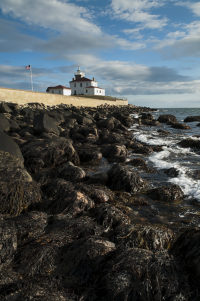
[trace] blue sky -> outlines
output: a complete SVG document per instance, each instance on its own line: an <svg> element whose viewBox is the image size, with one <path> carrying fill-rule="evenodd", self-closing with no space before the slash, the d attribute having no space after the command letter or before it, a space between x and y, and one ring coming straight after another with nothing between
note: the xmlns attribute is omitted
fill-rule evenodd
<svg viewBox="0 0 200 301"><path fill-rule="evenodd" d="M31 64L33 72L34 87L35 91L45 91L48 86L61 84L68 86L78 65L85 71L87 77L95 77L101 87L105 87L107 95L127 97L130 103L147 106L160 107L200 107L200 1L193 0L187 1L169 0L35 0L0 0L0 86L30 90L30 72L25 70L25 66Z"/></svg>

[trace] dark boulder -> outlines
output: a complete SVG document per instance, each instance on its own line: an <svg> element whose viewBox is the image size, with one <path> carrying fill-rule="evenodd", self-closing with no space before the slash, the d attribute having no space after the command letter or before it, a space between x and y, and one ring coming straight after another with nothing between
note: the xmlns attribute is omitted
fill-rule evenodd
<svg viewBox="0 0 200 301"><path fill-rule="evenodd" d="M83 179L86 175L85 171L81 168L77 166L76 166L71 162L70 161L60 166L57 171L59 176L60 177L68 181L79 181Z"/></svg>
<svg viewBox="0 0 200 301"><path fill-rule="evenodd" d="M99 148L91 144L86 144L86 143L83 145L77 145L76 148L78 154L80 159L80 162L84 164L84 163L87 164L95 165L100 163L102 159L102 154Z"/></svg>
<svg viewBox="0 0 200 301"><path fill-rule="evenodd" d="M200 116L187 116L184 120L184 122L200 122Z"/></svg>
<svg viewBox="0 0 200 301"><path fill-rule="evenodd" d="M177 129L191 129L190 126L187 125L187 124L175 122L170 122L171 127Z"/></svg>
<svg viewBox="0 0 200 301"><path fill-rule="evenodd" d="M149 190L147 193L148 196L154 200L168 202L179 201L183 200L184 194L180 187L178 185L172 184L168 184L170 185L163 186Z"/></svg>
<svg viewBox="0 0 200 301"><path fill-rule="evenodd" d="M141 143L135 141L131 141L133 142L128 146L133 150L133 152L137 154L141 154L148 155L153 152L153 150L152 146L145 145Z"/></svg>
<svg viewBox="0 0 200 301"><path fill-rule="evenodd" d="M125 161L128 154L128 152L125 145L121 145L111 144L113 145L103 146L102 148L102 152L104 157L110 162L123 162Z"/></svg>
<svg viewBox="0 0 200 301"><path fill-rule="evenodd" d="M179 171L175 168L174 167L167 169L163 170L165 174L169 176L170 177L177 177L179 175Z"/></svg>
<svg viewBox="0 0 200 301"><path fill-rule="evenodd" d="M12 261L14 254L17 249L17 233L16 228L14 222L8 220L4 220L3 217L0 221L0 247L1 245L0 252L0 262L1 266L6 263L6 264Z"/></svg>
<svg viewBox="0 0 200 301"><path fill-rule="evenodd" d="M177 260L182 267L184 266L184 267L189 274L189 279L192 285L196 284L196 288L200 288L200 230L198 229L189 229L185 231L184 231L175 242L172 247L171 249L171 253L177 258Z"/></svg>
<svg viewBox="0 0 200 301"><path fill-rule="evenodd" d="M8 132L10 129L10 124L8 120L6 119L8 118L5 118L4 114L0 114L0 131L3 131Z"/></svg>
<svg viewBox="0 0 200 301"><path fill-rule="evenodd" d="M162 123L166 123L175 122L176 124L177 120L176 117L174 115L168 114L163 114L165 115L160 115L158 119L158 121Z"/></svg>
<svg viewBox="0 0 200 301"><path fill-rule="evenodd" d="M27 143L22 146L22 150L25 160L25 166L32 172L37 172L41 169L47 167L47 168L54 167L58 166L69 161L77 165L79 164L79 159L78 155L71 142L71 140L66 139L62 137L54 137L50 139L36 139Z"/></svg>
<svg viewBox="0 0 200 301"><path fill-rule="evenodd" d="M12 111L8 104L4 102L1 102L0 105L0 113L12 113Z"/></svg>
<svg viewBox="0 0 200 301"><path fill-rule="evenodd" d="M59 135L60 132L57 126L57 124L55 120L49 116L48 115L47 113L40 113L40 114L35 116L33 122L33 127L35 131L35 132L40 134L44 132L51 133L55 133L53 134Z"/></svg>
<svg viewBox="0 0 200 301"><path fill-rule="evenodd" d="M32 204L37 203L41 201L41 196L40 189L37 183L34 182L31 177L26 170L22 167L21 162L19 159L7 153L1 151L0 154L0 213L8 215L19 215L22 211L26 209Z"/></svg>
<svg viewBox="0 0 200 301"><path fill-rule="evenodd" d="M126 166L122 166L119 164L114 164L112 168L108 171L108 184L111 188L112 189L117 190L121 190L133 193L137 192L141 190L146 186L146 182L142 179L136 171L132 170Z"/></svg>
<svg viewBox="0 0 200 301"><path fill-rule="evenodd" d="M189 293L187 282L184 285L185 278L178 273L174 259L165 252L160 252L156 254L148 250L136 248L131 248L129 249L122 249L115 253L111 260L106 263L101 271L100 280L98 283L98 300L102 301L115 300L135 300L139 301L156 300L182 300L186 301Z"/></svg>
<svg viewBox="0 0 200 301"><path fill-rule="evenodd" d="M14 141L11 137L0 131L0 151L7 152L13 156L14 156L20 160L21 164L22 167L23 165L24 159L22 155L21 151L19 147Z"/></svg>
<svg viewBox="0 0 200 301"><path fill-rule="evenodd" d="M199 151L200 147L200 140L190 139L192 138L188 138L186 139L185 139L178 143L178 145L179 145L184 148L189 148L189 147L193 149L198 149Z"/></svg>
<svg viewBox="0 0 200 301"><path fill-rule="evenodd" d="M170 133L167 131L162 129L158 129L157 131L160 135L165 136L169 135Z"/></svg>
<svg viewBox="0 0 200 301"><path fill-rule="evenodd" d="M168 250L174 238L174 234L173 231L164 225L142 224L134 224L123 226L119 226L120 229L117 229L117 233L115 241L116 245L117 243L126 247L127 248L139 248L153 251L157 252L158 251Z"/></svg>

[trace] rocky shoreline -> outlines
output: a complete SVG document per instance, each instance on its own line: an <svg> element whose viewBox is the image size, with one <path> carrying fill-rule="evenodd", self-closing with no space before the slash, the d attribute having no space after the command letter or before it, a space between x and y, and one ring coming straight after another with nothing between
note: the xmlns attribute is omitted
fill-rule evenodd
<svg viewBox="0 0 200 301"><path fill-rule="evenodd" d="M177 301L200 301L200 230L196 225L200 223L197 216L179 220L180 206L186 199L180 186L168 183L155 187L143 177L143 171L150 174L157 172L145 162L145 155L162 151L162 146L148 145L133 138L133 125L157 127L161 123L168 123L171 127L183 130L189 127L186 123L178 123L173 115L162 115L156 121L152 116L150 108L127 106L120 107L106 106L95 108L80 108L63 105L49 107L36 103L23 106L10 103L0 103L0 241L0 300L10 301L33 300L41 301L110 300L158 301L162 300ZM199 140L186 139L181 142L180 147L191 147L199 151ZM165 172L170 176L178 171L170 169ZM159 128L160 135L167 136L167 132Z"/></svg>

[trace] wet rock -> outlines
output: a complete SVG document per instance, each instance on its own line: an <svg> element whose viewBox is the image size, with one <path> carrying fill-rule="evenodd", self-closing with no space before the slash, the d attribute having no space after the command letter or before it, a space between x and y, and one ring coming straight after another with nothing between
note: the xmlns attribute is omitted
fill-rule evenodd
<svg viewBox="0 0 200 301"><path fill-rule="evenodd" d="M176 256L177 260L182 267L183 265L185 269L189 274L189 280L191 284L196 286L197 292L199 292L200 280L200 230L198 229L188 229L181 234L172 247L171 251L174 256Z"/></svg>
<svg viewBox="0 0 200 301"><path fill-rule="evenodd" d="M147 193L148 196L154 200L162 201L167 202L179 201L183 200L184 195L183 192L179 186L174 184L168 184L170 185L163 186L153 189L149 190Z"/></svg>
<svg viewBox="0 0 200 301"><path fill-rule="evenodd" d="M110 162L124 162L126 159L128 152L125 145L119 145L113 144L104 147L103 145L102 150L103 156Z"/></svg>
<svg viewBox="0 0 200 301"><path fill-rule="evenodd" d="M21 166L23 166L24 159L20 149L19 147L14 141L11 137L0 131L0 151L6 152L19 159L21 163Z"/></svg>
<svg viewBox="0 0 200 301"><path fill-rule="evenodd" d="M19 215L22 211L26 209L32 204L37 203L41 201L41 196L40 189L37 183L34 182L31 177L26 170L22 167L21 162L18 158L12 156L8 153L0 152L0 205L1 203L0 210L0 214L11 215Z"/></svg>
<svg viewBox="0 0 200 301"><path fill-rule="evenodd" d="M80 164L79 163L79 157L70 140L66 139L62 137L55 137L48 139L35 139L32 141L30 141L22 146L22 150L25 160L25 165L31 172L35 173L44 168L56 167L69 161L70 161L76 165Z"/></svg>
<svg viewBox="0 0 200 301"><path fill-rule="evenodd" d="M124 227L120 226L117 233L115 242L121 244L122 244L127 248L139 248L154 251L161 251L167 249L169 249L174 238L174 234L172 230L163 225L156 225L146 224L148 225L140 224L137 224L133 225L128 225Z"/></svg>
<svg viewBox="0 0 200 301"><path fill-rule="evenodd" d="M0 262L1 266L6 263L10 263L12 261L14 254L17 249L17 233L15 225L12 221L7 221L2 218L0 221Z"/></svg>
<svg viewBox="0 0 200 301"><path fill-rule="evenodd" d="M6 119L8 118L5 118L4 114L0 114L0 131L8 132L10 129L10 125L8 120Z"/></svg>
<svg viewBox="0 0 200 301"><path fill-rule="evenodd" d="M12 111L8 104L4 102L1 102L0 105L0 113L11 113Z"/></svg>
<svg viewBox="0 0 200 301"><path fill-rule="evenodd" d="M109 201L113 200L114 196L113 192L105 186L95 185L85 185L81 183L82 184L74 186L77 188L75 189L77 189L84 193L92 199L95 203L96 204L109 202L107 201L111 200Z"/></svg>
<svg viewBox="0 0 200 301"><path fill-rule="evenodd" d="M164 173L168 175L170 177L177 177L179 175L179 171L175 168L171 167L173 168L166 169L165 168Z"/></svg>
<svg viewBox="0 0 200 301"><path fill-rule="evenodd" d="M157 255L147 250L136 248L125 250L121 250L121 252L116 252L116 254L104 267L102 271L102 277L99 284L98 282L99 291L98 300L136 300L140 301L169 299L167 300L182 300L186 301L189 291L188 286L183 284L185 279L180 277L177 272L176 266L172 258L165 252L157 253ZM165 284L167 279L167 285Z"/></svg>
<svg viewBox="0 0 200 301"><path fill-rule="evenodd" d="M134 153L147 155L153 152L153 148L150 146L144 145L138 142L133 141L131 145L130 146L130 147L133 151Z"/></svg>
<svg viewBox="0 0 200 301"><path fill-rule="evenodd" d="M59 135L60 132L59 131L56 122L53 118L49 117L47 113L40 113L40 114L35 116L33 121L33 125L35 132L40 134L44 132L51 133L55 133L53 134Z"/></svg>
<svg viewBox="0 0 200 301"><path fill-rule="evenodd" d="M190 139L192 138L188 138L186 139L185 139L178 143L178 145L179 145L184 148L190 148L188 147L195 149L200 149L200 140Z"/></svg>
<svg viewBox="0 0 200 301"><path fill-rule="evenodd" d="M176 123L177 121L176 117L174 115L168 114L163 114L165 115L160 115L158 119L159 122L164 123L168 123L172 122Z"/></svg>
<svg viewBox="0 0 200 301"><path fill-rule="evenodd" d="M158 133L162 135L166 136L170 134L168 131L161 129L157 130Z"/></svg>
<svg viewBox="0 0 200 301"><path fill-rule="evenodd" d="M133 193L137 192L141 190L146 186L146 182L140 177L138 173L132 170L126 166L122 166L118 164L114 164L112 168L108 171L108 183L111 188L112 189L117 190L121 190Z"/></svg>
<svg viewBox="0 0 200 301"><path fill-rule="evenodd" d="M184 120L184 122L200 122L200 116L187 116Z"/></svg>
<svg viewBox="0 0 200 301"><path fill-rule="evenodd" d="M85 171L81 168L77 166L75 166L72 162L68 162L65 164L61 165L58 169L58 173L60 177L68 181L79 181L83 179L86 175Z"/></svg>
<svg viewBox="0 0 200 301"><path fill-rule="evenodd" d="M187 125L187 124L175 122L170 122L171 127L177 129L191 129L190 126Z"/></svg>
<svg viewBox="0 0 200 301"><path fill-rule="evenodd" d="M80 162L84 164L84 163L94 165L98 165L102 159L102 154L99 148L93 145L89 144L86 144L82 145L76 145L76 149L80 159Z"/></svg>

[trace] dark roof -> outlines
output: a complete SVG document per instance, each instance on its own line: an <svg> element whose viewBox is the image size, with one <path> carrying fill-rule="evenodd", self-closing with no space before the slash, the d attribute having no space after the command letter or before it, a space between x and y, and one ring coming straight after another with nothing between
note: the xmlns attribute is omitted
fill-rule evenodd
<svg viewBox="0 0 200 301"><path fill-rule="evenodd" d="M81 77L77 79L73 79L73 80L69 82L74 82L87 81L94 81L85 77Z"/></svg>
<svg viewBox="0 0 200 301"><path fill-rule="evenodd" d="M93 88L104 89L99 87L93 86L89 86L84 88L87 88L85 89L89 88Z"/></svg>
<svg viewBox="0 0 200 301"><path fill-rule="evenodd" d="M70 89L71 91L71 89L67 87L62 85L59 85L54 87L49 87L45 90L48 91L51 89Z"/></svg>

